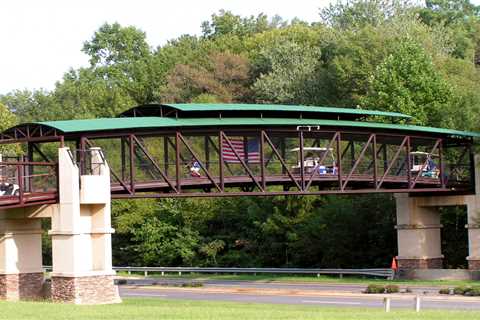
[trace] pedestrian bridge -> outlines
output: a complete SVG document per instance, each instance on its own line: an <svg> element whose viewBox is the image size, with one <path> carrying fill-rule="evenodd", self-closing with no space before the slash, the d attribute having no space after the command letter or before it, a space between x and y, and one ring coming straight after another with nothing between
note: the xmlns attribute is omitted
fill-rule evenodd
<svg viewBox="0 0 480 320"><path fill-rule="evenodd" d="M469 247L468 265L471 270L480 270L480 192L474 188L480 183L480 175L475 172L475 164L480 158L473 155L474 139L480 137L478 133L412 125L411 117L403 114L365 110L301 106L165 104L140 106L129 110L115 118L40 122L20 124L0 134L3 153L0 162L0 299L36 299L42 296L44 281L42 262L42 219L49 219L51 227L52 257L51 292L53 301L64 301L81 304L114 303L120 300L113 278L111 247L111 198L140 198L347 194L362 193L396 193L398 248L398 265L400 269L442 268L440 206L467 206Z"/></svg>
<svg viewBox="0 0 480 320"><path fill-rule="evenodd" d="M479 133L412 125L413 118L405 114L357 109L299 106L227 104L152 104L135 107L114 118L79 120L51 121L20 124L3 132L0 136L1 145L13 145L24 154L4 154L0 164L0 207L12 207L58 202L58 172L56 148L63 146L70 148L72 162L77 165L82 176L92 171L91 152L101 147L102 161L108 161L111 174L111 197L119 198L206 197L251 195L312 195L392 192L437 195L474 193L473 144Z"/></svg>

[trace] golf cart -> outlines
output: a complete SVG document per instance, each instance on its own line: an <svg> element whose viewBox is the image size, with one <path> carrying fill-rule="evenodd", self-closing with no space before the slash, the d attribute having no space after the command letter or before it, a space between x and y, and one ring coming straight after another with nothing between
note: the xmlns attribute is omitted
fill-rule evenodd
<svg viewBox="0 0 480 320"><path fill-rule="evenodd" d="M421 174L422 177L439 178L440 171L437 167L433 159L434 157L438 157L438 155L431 154L426 152L415 151L410 153L411 157L410 161L411 165L410 169L412 174L418 174L418 172L422 171Z"/></svg>
<svg viewBox="0 0 480 320"><path fill-rule="evenodd" d="M304 173L311 173L315 170L318 170L318 173L322 175L325 174L336 174L336 163L332 148L318 147L304 147L303 151L305 155L303 163ZM298 161L297 165L292 166L293 172L297 174L301 172L300 153L300 148L295 148L290 150L292 152L296 152ZM324 163L320 164L320 160L324 157Z"/></svg>
<svg viewBox="0 0 480 320"><path fill-rule="evenodd" d="M20 192L18 184L11 183L7 182L11 179L8 177L7 170L7 166L3 165L0 165L0 196L18 196ZM0 164L3 160L2 154L1 153L0 156Z"/></svg>

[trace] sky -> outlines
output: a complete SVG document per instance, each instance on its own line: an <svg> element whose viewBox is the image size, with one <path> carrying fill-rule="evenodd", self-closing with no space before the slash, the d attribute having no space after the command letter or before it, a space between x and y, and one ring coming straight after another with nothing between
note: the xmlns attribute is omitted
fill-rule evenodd
<svg viewBox="0 0 480 320"><path fill-rule="evenodd" d="M177 1L143 0L41 0L0 0L0 37L2 44L0 51L0 94L4 94L16 89L53 89L56 81L61 80L63 74L71 68L76 68L87 65L88 57L81 52L82 44L91 38L96 30L104 23L119 22L123 26L132 25L146 32L149 43L153 48L183 34L200 34L202 22L209 19L212 14L224 9L243 16L257 15L263 12L269 16L279 15L283 18L289 20L297 17L308 22L319 21L319 8L329 4L329 0L300 0L292 1L270 0L184 0Z"/></svg>
<svg viewBox="0 0 480 320"><path fill-rule="evenodd" d="M174 1L146 0L30 0L0 0L0 39L2 43L0 50L0 95L18 89L53 89L56 81L61 80L63 74L71 68L76 68L87 65L88 57L81 52L82 44L91 38L96 30L104 23L119 22L122 26L132 25L146 32L149 44L154 48L183 34L200 34L202 22L221 9L229 10L238 15L247 16L264 13L271 17L277 14L285 19L290 20L296 17L308 22L318 21L320 8L327 6L331 0L181 0ZM473 3L480 4L480 0L472 0Z"/></svg>

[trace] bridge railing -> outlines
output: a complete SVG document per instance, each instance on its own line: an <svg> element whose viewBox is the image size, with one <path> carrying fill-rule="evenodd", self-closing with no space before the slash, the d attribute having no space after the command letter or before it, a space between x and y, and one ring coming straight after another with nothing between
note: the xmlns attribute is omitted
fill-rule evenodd
<svg viewBox="0 0 480 320"><path fill-rule="evenodd" d="M113 267L113 270L125 272L131 274L132 272L141 273L145 276L147 276L154 273L164 275L167 273L174 273L181 275L185 273L204 274L247 274L251 275L264 274L279 275L277 274L302 275L313 275L319 277L322 275L338 275L341 279L345 275L366 276L386 278L391 281L394 277L395 273L393 269L383 268L351 269L327 269L293 268L233 268L211 267L206 268L194 267L128 267ZM49 266L44 266L44 271L51 271L53 267Z"/></svg>
<svg viewBox="0 0 480 320"><path fill-rule="evenodd" d="M30 202L40 202L55 199L57 192L58 181L57 170L57 164L48 162L16 161L5 161L0 163L0 206L11 205L23 205Z"/></svg>

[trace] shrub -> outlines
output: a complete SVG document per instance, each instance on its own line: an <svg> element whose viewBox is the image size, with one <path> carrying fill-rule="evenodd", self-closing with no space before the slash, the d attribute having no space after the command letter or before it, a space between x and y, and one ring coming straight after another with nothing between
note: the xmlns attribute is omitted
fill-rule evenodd
<svg viewBox="0 0 480 320"><path fill-rule="evenodd" d="M459 286L454 288L454 294L463 295L467 293L470 289L469 287L463 286Z"/></svg>
<svg viewBox="0 0 480 320"><path fill-rule="evenodd" d="M385 288L384 287L386 293L397 293L401 290L399 290L399 286L397 285L386 285Z"/></svg>
<svg viewBox="0 0 480 320"><path fill-rule="evenodd" d="M384 286L379 285L375 284L369 284L364 292L368 294L373 294L384 293L385 291L385 290Z"/></svg>
<svg viewBox="0 0 480 320"><path fill-rule="evenodd" d="M472 296L480 296L480 286L474 286L476 287L472 287L468 292L469 295Z"/></svg>
<svg viewBox="0 0 480 320"><path fill-rule="evenodd" d="M450 294L450 289L448 288L443 288L439 290L439 294Z"/></svg>

